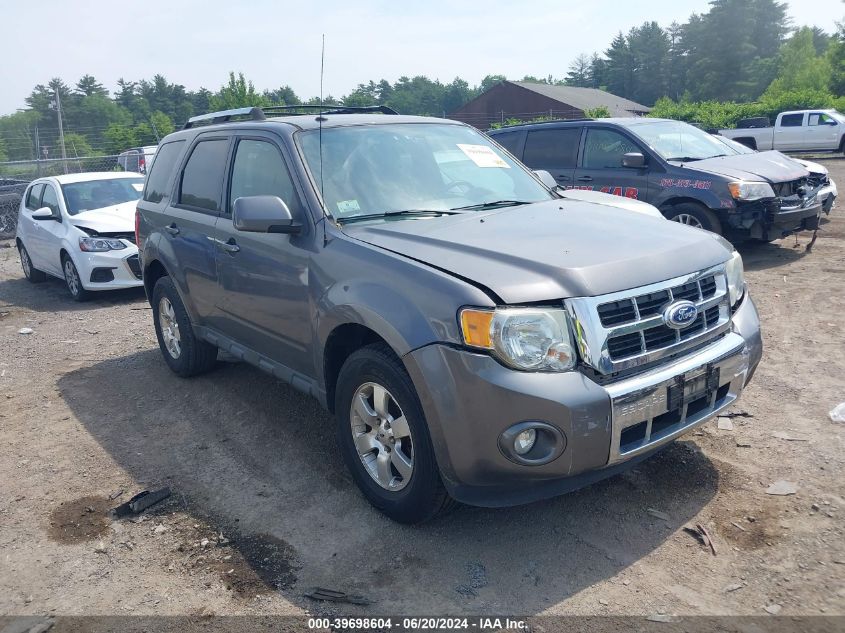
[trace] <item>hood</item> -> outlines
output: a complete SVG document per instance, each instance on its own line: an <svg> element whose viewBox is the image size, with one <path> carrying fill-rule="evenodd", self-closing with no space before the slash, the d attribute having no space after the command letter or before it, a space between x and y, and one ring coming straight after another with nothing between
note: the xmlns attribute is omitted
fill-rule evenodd
<svg viewBox="0 0 845 633"><path fill-rule="evenodd" d="M665 219L658 209L652 205L639 200L591 190L573 189L569 189L559 193L565 198L585 201L618 208L643 214L660 219Z"/></svg>
<svg viewBox="0 0 845 633"><path fill-rule="evenodd" d="M563 199L485 212L473 212L433 218L386 220L344 225L342 229L348 236L428 264L486 287L507 304L515 304L603 294L657 282L700 270L726 261L730 254L719 237L712 233L613 207L574 200Z"/></svg>
<svg viewBox="0 0 845 633"><path fill-rule="evenodd" d="M796 158L791 158L789 159L797 163L798 163L806 169L811 173L826 175L829 173L827 168L821 164Z"/></svg>
<svg viewBox="0 0 845 633"><path fill-rule="evenodd" d="M99 209L87 210L68 217L69 222L76 226L93 230L99 233L122 232L134 233L134 219L137 200Z"/></svg>
<svg viewBox="0 0 845 633"><path fill-rule="evenodd" d="M808 176L807 170L779 152L775 151L762 152L718 157L695 161L685 162L684 166L693 169L734 179L755 180L765 179L771 183L779 183L792 181Z"/></svg>

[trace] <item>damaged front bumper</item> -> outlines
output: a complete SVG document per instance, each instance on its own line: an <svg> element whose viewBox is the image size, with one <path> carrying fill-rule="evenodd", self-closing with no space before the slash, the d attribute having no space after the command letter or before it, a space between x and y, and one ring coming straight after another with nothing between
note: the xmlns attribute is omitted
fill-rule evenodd
<svg viewBox="0 0 845 633"><path fill-rule="evenodd" d="M794 195L789 197L760 200L751 202L737 202L735 211L728 214L725 229L729 233L743 237L768 241L775 240L795 232L805 230L814 230L818 228L821 214L823 210L823 198L819 195L821 188L802 196Z"/></svg>

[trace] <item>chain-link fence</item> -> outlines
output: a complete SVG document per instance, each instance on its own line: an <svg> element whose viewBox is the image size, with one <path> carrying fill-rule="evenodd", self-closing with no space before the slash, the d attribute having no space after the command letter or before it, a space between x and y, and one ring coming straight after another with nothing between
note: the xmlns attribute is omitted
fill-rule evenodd
<svg viewBox="0 0 845 633"><path fill-rule="evenodd" d="M107 156L85 157L0 162L0 239L11 237L15 232L18 211L21 199L29 182L40 177L87 172L122 171L127 167L133 171L137 171L137 158L133 164L127 164L126 156Z"/></svg>

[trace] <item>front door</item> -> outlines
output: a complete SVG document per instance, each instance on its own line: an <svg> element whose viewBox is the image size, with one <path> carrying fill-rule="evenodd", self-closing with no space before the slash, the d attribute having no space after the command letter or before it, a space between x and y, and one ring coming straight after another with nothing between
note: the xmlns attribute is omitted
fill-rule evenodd
<svg viewBox="0 0 845 633"><path fill-rule="evenodd" d="M806 145L804 149L811 150L817 150L821 149L828 150L837 149L839 144L839 140L841 133L841 125L833 117L823 112L810 112L808 115L807 124Z"/></svg>
<svg viewBox="0 0 845 633"><path fill-rule="evenodd" d="M42 270L57 275L63 275L62 266L60 255L62 239L67 229L62 220L61 206L59 200L59 194L54 185L49 182L45 184L40 206L50 208L56 220L43 220L35 221L34 234L36 236L35 243L37 267Z"/></svg>
<svg viewBox="0 0 845 633"><path fill-rule="evenodd" d="M223 333L263 355L298 372L313 378L313 362L311 354L312 311L308 293L313 227L308 221L282 153L271 135L257 135L238 139L232 165L226 212L218 221L220 240L217 244L217 265L220 290L217 294L218 302L219 327ZM236 198L257 195L274 195L282 199L289 207L294 217L304 225L303 232L297 235L243 232L234 229L231 212Z"/></svg>
<svg viewBox="0 0 845 633"><path fill-rule="evenodd" d="M615 130L607 128L591 127L586 129L586 135L580 165L575 171L574 180L575 187L594 190L635 199L648 200L647 168L629 168L622 165L623 156L627 153L642 153L648 156L631 138Z"/></svg>

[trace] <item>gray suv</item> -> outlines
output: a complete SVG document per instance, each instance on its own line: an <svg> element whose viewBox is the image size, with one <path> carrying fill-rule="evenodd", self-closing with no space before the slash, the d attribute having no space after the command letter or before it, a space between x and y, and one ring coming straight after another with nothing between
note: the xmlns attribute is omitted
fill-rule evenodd
<svg viewBox="0 0 845 633"><path fill-rule="evenodd" d="M648 456L732 404L749 381L762 355L758 315L745 286L741 258L723 238L702 230L602 204L563 199L495 143L475 129L455 121L349 109L267 118L272 112L252 108L202 115L161 142L137 210L137 241L158 340L165 362L184 378L212 369L219 348L272 374L316 398L336 415L340 450L358 486L371 503L397 521L419 523L458 501L481 506L508 506L557 495L611 475Z"/></svg>

